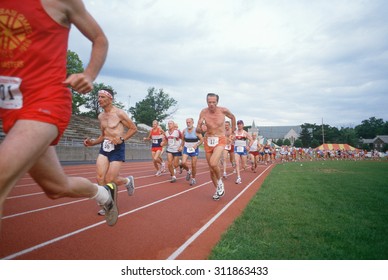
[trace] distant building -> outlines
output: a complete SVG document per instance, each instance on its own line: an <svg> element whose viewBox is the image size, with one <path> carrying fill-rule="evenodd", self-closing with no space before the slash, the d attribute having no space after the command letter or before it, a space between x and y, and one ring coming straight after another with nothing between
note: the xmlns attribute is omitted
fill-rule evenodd
<svg viewBox="0 0 388 280"><path fill-rule="evenodd" d="M371 149L373 149L377 150L381 152L385 152L383 150L384 145L387 144L388 144L388 135L379 135L372 139L362 139L362 142L369 145Z"/></svg>
<svg viewBox="0 0 388 280"><path fill-rule="evenodd" d="M273 142L275 142L280 139L289 139L292 145L294 144L295 140L299 138L302 129L301 126L256 126L254 120L251 127L252 128L248 128L248 133L251 133L256 132L259 136L259 138L265 138L272 141Z"/></svg>

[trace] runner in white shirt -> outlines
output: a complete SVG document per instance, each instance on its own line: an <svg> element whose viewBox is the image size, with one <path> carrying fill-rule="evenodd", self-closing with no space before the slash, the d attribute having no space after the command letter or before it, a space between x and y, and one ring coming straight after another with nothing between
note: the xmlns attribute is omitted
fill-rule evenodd
<svg viewBox="0 0 388 280"><path fill-rule="evenodd" d="M176 174L175 167L176 169L179 165L179 158L180 158L182 154L180 150L181 148L181 134L179 130L175 129L175 125L174 121L170 120L168 123L168 129L165 133L163 143L162 141L162 146L167 146L166 150L167 154L168 166L169 173L170 171L171 178L170 182L172 183L176 182Z"/></svg>

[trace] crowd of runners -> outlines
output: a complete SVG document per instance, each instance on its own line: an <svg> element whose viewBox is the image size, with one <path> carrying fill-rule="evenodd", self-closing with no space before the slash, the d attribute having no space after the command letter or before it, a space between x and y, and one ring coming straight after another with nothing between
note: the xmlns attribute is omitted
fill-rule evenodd
<svg viewBox="0 0 388 280"><path fill-rule="evenodd" d="M233 131L231 128L231 120L225 120L225 131L226 143L219 162L219 166L222 172L223 179L228 178L227 168L231 167L235 176L234 180L236 184L242 184L242 172L247 171L256 172L258 165L267 165L275 163L281 163L303 161L326 160L363 160L368 159L377 160L383 158L380 153L375 150L368 152L361 149L347 150L343 149L323 150L311 148L300 148L286 145L280 146L275 145L269 141L260 141L260 137L256 132L248 133L244 128L244 123L241 119L237 121L237 128ZM156 172L154 176L159 176L168 172L171 177L170 182L173 183L177 182L176 174L186 171L186 179L190 185L196 184L196 165L199 154L205 152L200 148L204 141L204 137L205 133L200 133L196 132L196 127L193 126L194 122L193 117L186 119L187 127L181 131L173 120L168 121L168 128L166 132L161 128L156 120L153 122L153 126L148 137L144 138L145 141L151 141L151 152ZM168 168L166 169L162 155L166 153L167 155ZM191 164L187 161L191 158Z"/></svg>
<svg viewBox="0 0 388 280"><path fill-rule="evenodd" d="M0 53L0 85L3 90L3 95L0 101L0 115L6 136L0 146L0 170L8 170L0 174L0 225L5 200L19 179L28 172L49 198L56 199L64 197L79 198L83 197L93 199L102 208L99 214L104 215L108 225L113 226L118 220L117 191L120 185L126 188L129 196L133 196L135 189L135 181L133 176L122 177L118 175L125 158L125 142L137 132L137 127L123 110L113 104L114 94L110 89L101 89L98 93L98 102L103 111L99 115L101 134L94 139L88 137L83 141L86 147L99 145L100 149L96 165L96 184L87 178L67 176L60 163L55 148L69 124L72 112L72 95L70 89L83 94L89 93L94 87L93 83L103 66L108 52L108 39L98 23L86 9L82 0L66 1L30 1L26 6L23 1L1 0L0 9L8 12L12 20L4 22L2 28L8 32L0 32L0 40L8 40L11 35L20 33L20 24L15 24L17 14L29 28L24 35L26 44L19 46L9 46ZM186 179L191 186L196 184L196 166L199 153L202 144L215 192L211 198L218 201L225 193L223 179L226 175L226 166L229 162L235 172L235 184L243 183L243 172L249 168L254 173L259 163L269 164L281 158L282 161L299 160L305 157L322 159L333 158L363 158L365 154L351 154L342 151L326 152L315 152L283 147L277 149L268 144L260 145L257 134L251 135L244 130L244 122L236 119L233 113L227 108L218 106L219 96L215 93L208 93L206 97L207 107L201 109L196 127L192 117L186 119L187 127L181 132L174 121L169 121L167 129L163 131L157 121L154 121L152 130L146 140L152 141L152 160L157 176L169 171L171 184L177 182L176 173L186 171ZM66 66L67 50L70 28L73 24L91 42L90 59L83 72L68 75ZM167 155L167 166L162 156L164 151Z"/></svg>

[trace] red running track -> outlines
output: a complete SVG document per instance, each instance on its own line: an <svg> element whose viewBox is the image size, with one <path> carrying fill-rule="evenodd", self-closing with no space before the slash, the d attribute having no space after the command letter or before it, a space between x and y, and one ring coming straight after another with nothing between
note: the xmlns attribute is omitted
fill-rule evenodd
<svg viewBox="0 0 388 280"><path fill-rule="evenodd" d="M226 194L218 201L213 201L212 196L215 190L211 183L207 164L204 159L199 159L197 167L197 184L191 187L185 179L186 171L179 175L176 183L169 183L170 176L166 173L158 178L154 176L155 171L151 162L127 162L123 164L121 175L134 175L136 187L134 196L128 196L125 188L120 186L118 195L119 221L114 227L107 226L103 217L96 215L99 208L93 199L67 199L50 200L28 175L24 176L13 189L5 203L0 244L0 259L44 260L155 260L172 259L205 260L214 246L218 242L222 234L241 213L254 194L258 191L265 177L273 166L259 166L256 174L250 170L242 171L243 183L238 185L234 183L236 175L232 173L232 167L228 168L228 178L224 180ZM83 176L95 181L95 165L84 165L64 166L66 174L73 176Z"/></svg>

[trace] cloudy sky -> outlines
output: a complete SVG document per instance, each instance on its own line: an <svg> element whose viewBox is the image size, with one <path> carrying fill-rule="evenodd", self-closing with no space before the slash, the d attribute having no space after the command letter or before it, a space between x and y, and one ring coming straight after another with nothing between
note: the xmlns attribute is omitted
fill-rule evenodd
<svg viewBox="0 0 388 280"><path fill-rule="evenodd" d="M178 102L178 109L173 117L183 129L187 117L198 118L200 110L206 106L206 93L215 92L220 95L219 106L225 106L248 125L255 121L256 125L299 125L305 123L328 124L332 126L354 127L372 116L388 121L388 4L386 0L187 0L84 0L86 7L103 28L110 42L108 58L96 82L112 86L118 93L118 99L126 105L134 106L145 97L149 87L161 88ZM74 27L71 32L69 49L76 52L85 64L88 60L91 44Z"/></svg>

